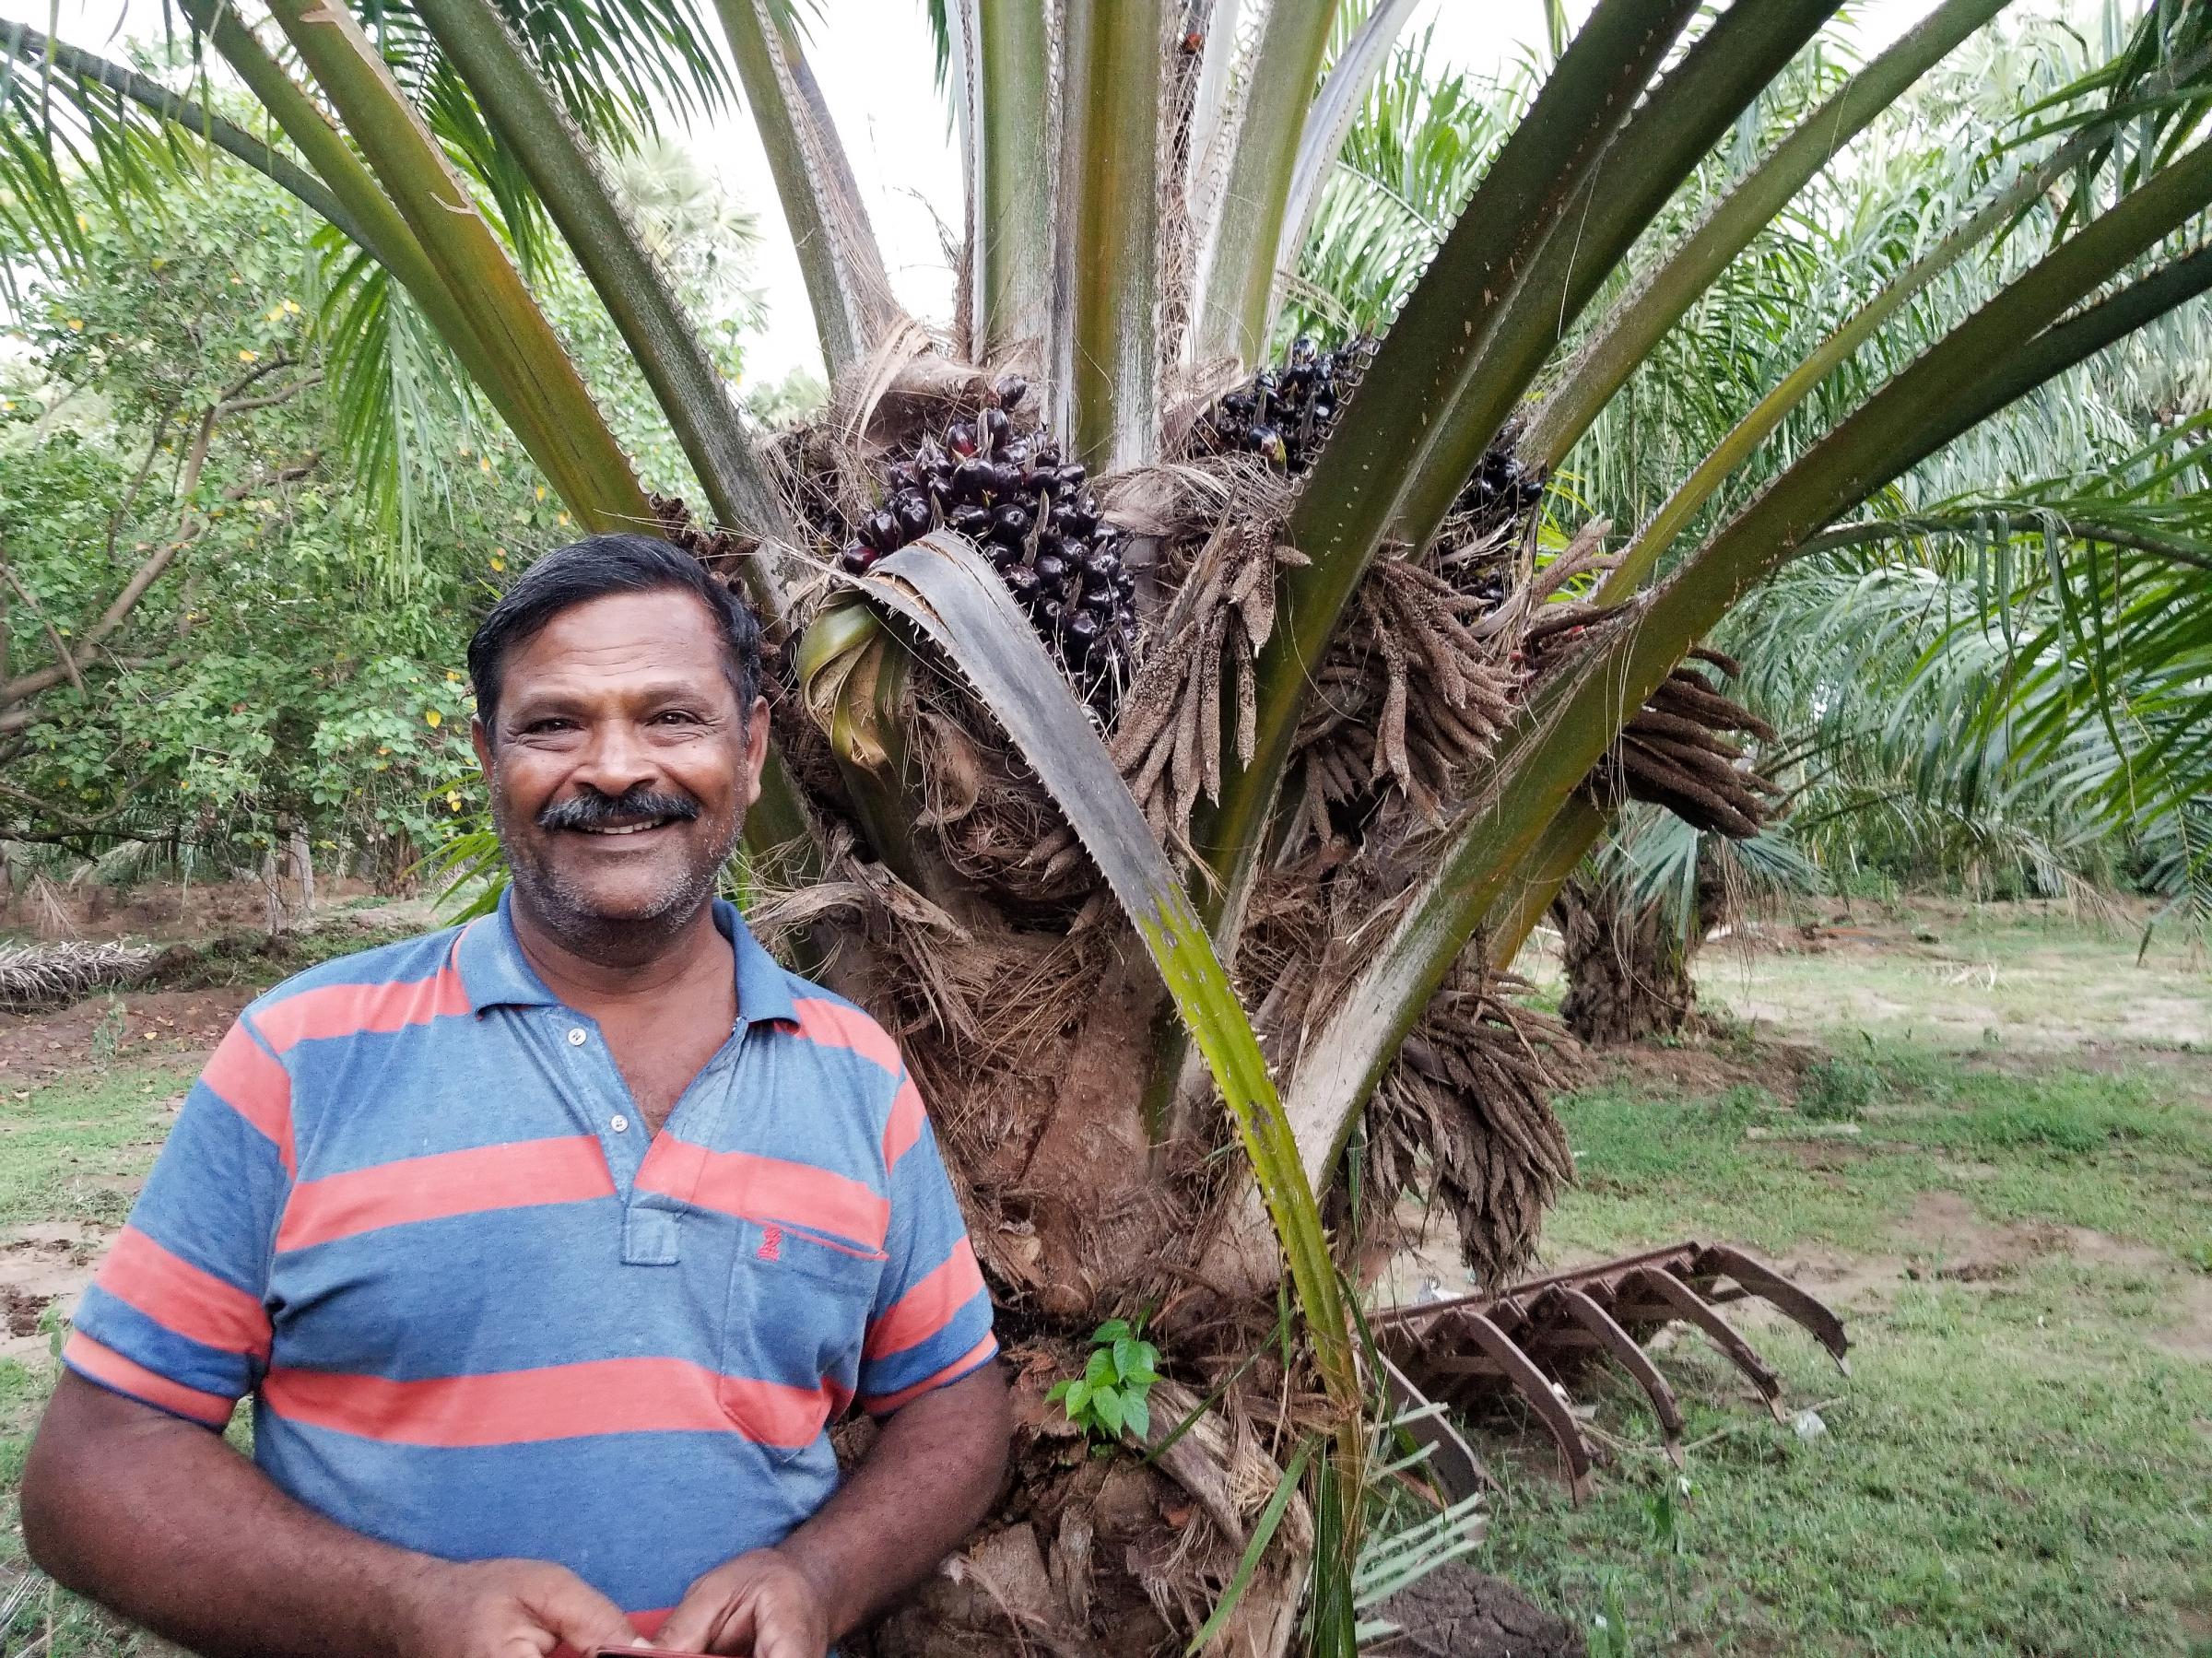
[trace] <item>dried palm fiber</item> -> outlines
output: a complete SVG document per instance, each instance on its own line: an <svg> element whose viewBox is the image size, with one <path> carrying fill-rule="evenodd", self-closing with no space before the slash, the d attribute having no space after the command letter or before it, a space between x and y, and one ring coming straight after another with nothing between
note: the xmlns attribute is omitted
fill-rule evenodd
<svg viewBox="0 0 2212 1658"><path fill-rule="evenodd" d="M1661 806L1702 831L1749 840L1772 817L1785 791L1759 771L1744 747L1724 734L1743 734L1763 744L1777 741L1773 727L1718 689L1713 681L1688 663L1677 665L1624 726L1618 739L1594 770L1589 785L1600 802L1631 798ZM1628 605L1571 621L1545 617L1527 629L1524 649L1539 675L1560 671L1586 650L1594 629L1633 625L1637 608ZM1742 664L1722 652L1698 646L1689 653L1691 661L1713 667L1727 680L1740 676Z"/></svg>
<svg viewBox="0 0 2212 1658"><path fill-rule="evenodd" d="M987 913L971 927L907 885L885 865L861 856L850 829L831 829L820 877L794 888L757 888L748 906L748 923L772 951L821 918L835 916L838 945L823 974L895 1036L958 1176L978 1251L1001 1284L1017 1289L1030 1278L1020 1227L1001 1222L1003 1194L985 1185L1009 1139L1029 1140L1022 1099L1040 1077L1056 1075L1068 1041L1110 963L1112 952L1100 928L1050 931L1010 928Z"/></svg>
<svg viewBox="0 0 2212 1658"><path fill-rule="evenodd" d="M1023 904L1064 909L1090 897L1100 886L1095 869L1076 849L1058 807L993 722L961 688L937 675L926 675L915 680L916 712L912 730L914 759L924 802L919 824L933 832L944 862L966 880Z"/></svg>
<svg viewBox="0 0 2212 1658"><path fill-rule="evenodd" d="M1317 675L1313 697L1296 739L1295 802L1287 842L1295 849L1330 837L1333 807L1365 806L1384 788L1395 788L1430 822L1439 821L1465 775L1488 757L1511 714L1517 678L1502 659L1503 630L1483 627L1490 606L1457 589L1438 571L1407 558L1379 559L1356 594L1351 611Z"/></svg>
<svg viewBox="0 0 2212 1658"><path fill-rule="evenodd" d="M16 946L0 945L0 1009L20 1011L62 1005L101 989L134 982L149 970L158 953L153 947L112 942L65 942Z"/></svg>
<svg viewBox="0 0 2212 1658"><path fill-rule="evenodd" d="M1396 1226L1397 1200L1407 1192L1422 1193L1430 1217L1441 1208L1455 1215L1465 1264L1488 1285L1505 1283L1533 1261L1544 1215L1573 1175L1572 1153L1548 1098L1580 1079L1580 1046L1560 1022L1509 998L1526 982L1488 970L1478 939L1427 1007L1363 1114L1362 1224L1371 1236Z"/></svg>
<svg viewBox="0 0 2212 1658"><path fill-rule="evenodd" d="M1273 630L1278 570L1305 562L1304 557L1277 540L1274 522L1246 517L1231 509L1194 560L1155 632L1108 746L1161 843L1182 857L1195 857L1188 839L1190 815L1201 793L1218 800L1223 781L1225 740L1233 742L1240 761L1250 758L1255 739L1256 691L1253 663ZM1224 693L1224 669L1233 672L1234 690Z"/></svg>
<svg viewBox="0 0 2212 1658"><path fill-rule="evenodd" d="M1522 982L1488 973L1486 945L1475 939L1432 1000L1366 1111L1359 1220L1371 1237L1388 1240L1400 1199L1417 1193L1457 1218L1464 1259L1487 1282L1514 1271L1532 1259L1544 1212L1572 1174L1571 1158L1547 1097L1579 1077L1581 1047L1559 1023L1510 999ZM1340 837L1262 874L1248 901L1236 975L1270 1064L1280 1072L1295 1068L1307 1036L1395 921L1423 866L1435 832L1408 801L1394 800L1378 809L1357 849Z"/></svg>
<svg viewBox="0 0 2212 1658"><path fill-rule="evenodd" d="M1470 771L1487 758L1520 690L1517 645L1529 614L1571 581L1601 566L1605 521L1595 521L1538 574L1529 547L1506 526L1484 531L1473 544L1442 539L1428 556L1389 553L1375 562L1316 677L1317 691L1295 741L1287 845L1295 850L1336 833L1333 807L1365 815L1393 797L1409 800L1431 824L1464 790Z"/></svg>
<svg viewBox="0 0 2212 1658"><path fill-rule="evenodd" d="M905 1045L940 1054L968 1080L989 1071L1026 1072L1071 1020L1088 985L1097 981L1106 952L1096 928L1034 930L1003 926L988 912L973 926L964 923L878 863L860 856L852 832L841 826L830 830L821 876L800 888L756 891L747 922L772 949L819 917L834 914L849 918L841 931L865 939L875 971L856 984L858 999Z"/></svg>

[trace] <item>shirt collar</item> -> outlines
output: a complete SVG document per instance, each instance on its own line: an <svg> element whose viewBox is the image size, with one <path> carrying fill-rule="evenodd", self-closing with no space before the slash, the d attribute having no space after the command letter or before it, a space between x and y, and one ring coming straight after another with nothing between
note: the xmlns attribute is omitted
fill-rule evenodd
<svg viewBox="0 0 2212 1658"><path fill-rule="evenodd" d="M492 1006L558 1005L559 1000L531 968L513 933L511 891L502 894L497 911L467 924L455 947L454 958L473 1012L480 1015ZM735 907L719 897L712 902L715 927L732 943L740 1020L750 1022L778 1021L797 1024L797 1013L784 973L750 933Z"/></svg>

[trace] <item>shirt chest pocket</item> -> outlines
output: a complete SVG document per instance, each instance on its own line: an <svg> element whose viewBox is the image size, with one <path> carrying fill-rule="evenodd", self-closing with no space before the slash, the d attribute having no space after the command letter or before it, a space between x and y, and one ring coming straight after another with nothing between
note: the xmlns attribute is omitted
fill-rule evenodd
<svg viewBox="0 0 2212 1658"><path fill-rule="evenodd" d="M724 1310L720 1387L722 1405L738 1429L778 1462L789 1462L807 1451L853 1393L869 1315L886 1258L882 1252L836 1242L771 1222L742 1221Z"/></svg>

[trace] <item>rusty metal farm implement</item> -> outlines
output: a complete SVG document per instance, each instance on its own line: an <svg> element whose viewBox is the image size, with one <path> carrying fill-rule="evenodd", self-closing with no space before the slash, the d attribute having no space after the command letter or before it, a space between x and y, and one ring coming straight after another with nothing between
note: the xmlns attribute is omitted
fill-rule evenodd
<svg viewBox="0 0 2212 1658"><path fill-rule="evenodd" d="M1848 1336L1835 1311L1767 1264L1733 1247L1691 1241L1530 1280L1504 1291L1428 1302L1377 1315L1371 1325L1400 1405L1413 1419L1410 1431L1434 1447L1432 1469L1449 1486L1466 1488L1485 1478L1471 1451L1440 1418L1418 1408L1429 1402L1460 1412L1510 1396L1524 1403L1558 1442L1578 1501L1586 1494L1591 1468L1603 1458L1583 1431L1567 1388L1594 1365L1610 1360L1649 1397L1668 1455L1680 1464L1683 1419L1675 1394L1642 1346L1664 1326L1678 1321L1697 1328L1746 1379L1780 1421L1788 1421L1776 1372L1718 1311L1728 1303L1756 1297L1806 1330L1848 1374Z"/></svg>

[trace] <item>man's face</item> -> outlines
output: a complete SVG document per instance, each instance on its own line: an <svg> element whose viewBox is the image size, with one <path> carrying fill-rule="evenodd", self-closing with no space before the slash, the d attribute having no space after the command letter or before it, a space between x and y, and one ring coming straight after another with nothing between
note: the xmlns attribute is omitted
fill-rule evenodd
<svg viewBox="0 0 2212 1658"><path fill-rule="evenodd" d="M710 897L758 792L767 737L765 703L742 711L724 668L724 653L714 619L694 594L665 590L602 597L568 608L506 657L494 731L478 723L471 733L490 781L495 823L512 871L518 899L557 935L574 942L637 923L682 923Z"/></svg>

